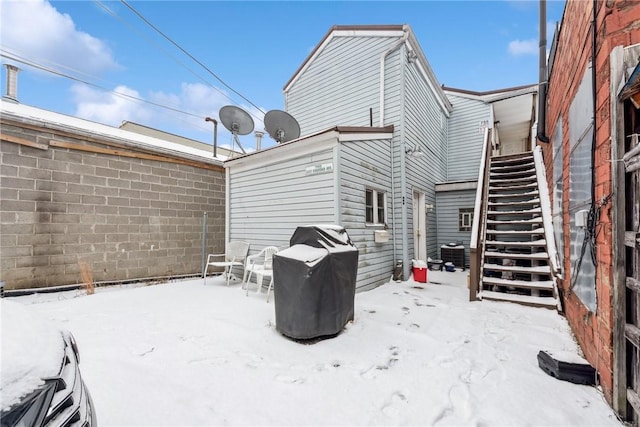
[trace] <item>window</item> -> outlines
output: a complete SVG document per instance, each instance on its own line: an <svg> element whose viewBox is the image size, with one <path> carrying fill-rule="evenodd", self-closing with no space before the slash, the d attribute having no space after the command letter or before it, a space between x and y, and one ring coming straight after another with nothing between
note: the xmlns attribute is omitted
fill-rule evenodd
<svg viewBox="0 0 640 427"><path fill-rule="evenodd" d="M366 189L366 195L365 220L367 224L385 224L386 220L386 196L385 192L370 189Z"/></svg>
<svg viewBox="0 0 640 427"><path fill-rule="evenodd" d="M473 220L473 213L474 209L470 208L459 208L459 231L471 231Z"/></svg>
<svg viewBox="0 0 640 427"><path fill-rule="evenodd" d="M563 118L560 116L556 125L555 131L552 139L553 143L554 158L553 163L553 178L554 182L552 214L553 218L552 217L555 238L560 264L563 265L564 255L564 233L563 208L562 204L563 198L563 154L562 150L563 146Z"/></svg>
<svg viewBox="0 0 640 427"><path fill-rule="evenodd" d="M591 63L586 70L577 92L569 107L568 140L570 145L569 160L569 184L568 193L569 205L570 257L571 265L570 278L571 282L570 288L591 312L595 312L597 307L595 254L585 229L575 224L575 216L579 211L591 209L592 165L592 139L594 134L593 117L593 107L591 90L592 84Z"/></svg>

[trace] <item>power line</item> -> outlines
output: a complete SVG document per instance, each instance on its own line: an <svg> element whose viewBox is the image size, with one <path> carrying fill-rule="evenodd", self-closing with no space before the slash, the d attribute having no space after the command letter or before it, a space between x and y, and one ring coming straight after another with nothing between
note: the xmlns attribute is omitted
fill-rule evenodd
<svg viewBox="0 0 640 427"><path fill-rule="evenodd" d="M100 0L94 0L95 3L111 16L119 21L131 31L143 38L150 44L155 47L179 65L187 70L205 84L218 92L226 98L232 101L228 94L224 92L219 88L208 81L174 56L172 54L136 29L136 28L128 23L108 7Z"/></svg>
<svg viewBox="0 0 640 427"><path fill-rule="evenodd" d="M161 104L131 95L106 88L97 84L86 81L74 76L69 75L62 72L39 64L29 60L7 52L4 48L0 48L0 57L6 58L19 63L24 64L33 68L75 81L113 94L117 96L131 100L146 103L161 108L200 119L204 119L205 117L201 115L184 111L176 108Z"/></svg>
<svg viewBox="0 0 640 427"><path fill-rule="evenodd" d="M201 66L226 87L246 101L258 110L265 114L265 111L263 110L229 85L210 69L191 54L183 48L167 35L149 21L140 13L134 8L125 0L120 0L122 4L123 4L128 8L147 24L190 58L194 61Z"/></svg>

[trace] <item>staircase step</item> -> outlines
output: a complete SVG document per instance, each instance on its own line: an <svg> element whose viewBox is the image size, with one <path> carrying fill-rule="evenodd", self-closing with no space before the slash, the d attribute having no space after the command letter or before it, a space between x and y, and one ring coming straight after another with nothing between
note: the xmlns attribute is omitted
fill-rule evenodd
<svg viewBox="0 0 640 427"><path fill-rule="evenodd" d="M529 170L531 169L535 170L535 165L533 161L529 161L531 162L506 165L497 164L492 164L490 170L492 172L508 171L523 170Z"/></svg>
<svg viewBox="0 0 640 427"><path fill-rule="evenodd" d="M549 265L534 266L530 267L522 266L514 266L495 264L489 263L485 263L483 267L486 270L496 271L513 272L532 274L542 274L551 275L551 269ZM509 256L511 254L504 254L505 259L510 259Z"/></svg>
<svg viewBox="0 0 640 427"><path fill-rule="evenodd" d="M485 246L500 246L523 247L529 247L529 246L533 247L546 246L546 239L538 239L540 240L521 242L523 241L511 241L513 242L505 241L488 241L490 240L485 241Z"/></svg>
<svg viewBox="0 0 640 427"><path fill-rule="evenodd" d="M537 228L533 230L503 230L487 229L485 234L504 235L515 235L520 236L525 235L523 236L531 235L544 234L544 228Z"/></svg>
<svg viewBox="0 0 640 427"><path fill-rule="evenodd" d="M507 194L503 192L497 192L490 190L488 197L489 198L518 198L530 197L529 201L538 197L539 193L537 189L532 191L517 193L509 193Z"/></svg>
<svg viewBox="0 0 640 427"><path fill-rule="evenodd" d="M539 198L534 198L529 200L524 200L509 202L489 202L488 205L492 207L498 207L505 206L503 207L512 206L524 206L532 204L537 204L541 203Z"/></svg>
<svg viewBox="0 0 640 427"><path fill-rule="evenodd" d="M502 179L500 179L496 177L492 177L490 180L490 186L497 183L517 183L532 182L536 182L537 180L536 176L534 175L532 176L524 177L520 178Z"/></svg>
<svg viewBox="0 0 640 427"><path fill-rule="evenodd" d="M494 210L490 210L486 213L489 215L527 215L540 214L541 212L541 208L536 208L519 210L499 211Z"/></svg>
<svg viewBox="0 0 640 427"><path fill-rule="evenodd" d="M551 297L539 297L524 295L487 291L483 291L479 293L479 297L483 300L498 301L507 301L535 307L542 307L552 309L557 309L557 302L555 298Z"/></svg>
<svg viewBox="0 0 640 427"><path fill-rule="evenodd" d="M521 225L538 224L542 224L542 217L536 217L531 219L509 220L497 220L487 219L486 223L494 225Z"/></svg>
<svg viewBox="0 0 640 427"><path fill-rule="evenodd" d="M517 179L536 179L535 170L531 171L525 171L503 172L490 172L490 181L497 180L503 180L510 179L508 180Z"/></svg>
<svg viewBox="0 0 640 427"><path fill-rule="evenodd" d="M517 185L511 185L513 181L508 181L501 183L497 184L505 184L504 186L500 185L493 185L495 182L490 183L489 190L509 191L522 190L530 188L537 188L537 182L533 182L525 184Z"/></svg>
<svg viewBox="0 0 640 427"><path fill-rule="evenodd" d="M491 163L510 164L520 162L525 160L529 160L529 161L533 159L533 152L526 152L524 153L511 154L509 155L495 156L491 158Z"/></svg>
<svg viewBox="0 0 640 427"><path fill-rule="evenodd" d="M537 252L528 254L524 253L511 253L499 252L487 251L483 254L485 259L490 258L504 258L513 259L536 260L548 260L549 256L547 252Z"/></svg>

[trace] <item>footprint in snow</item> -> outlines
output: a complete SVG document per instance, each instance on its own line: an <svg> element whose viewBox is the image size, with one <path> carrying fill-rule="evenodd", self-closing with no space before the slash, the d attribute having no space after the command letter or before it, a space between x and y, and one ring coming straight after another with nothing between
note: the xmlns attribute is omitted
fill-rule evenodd
<svg viewBox="0 0 640 427"><path fill-rule="evenodd" d="M275 378L276 380L286 384L302 384L306 382L305 378L300 377L296 377L285 375L277 375Z"/></svg>
<svg viewBox="0 0 640 427"><path fill-rule="evenodd" d="M404 424L404 420L400 416L405 412L405 408L407 404L407 397L401 391L395 391L390 397L384 404L381 409L382 413L386 416L390 418L397 424Z"/></svg>

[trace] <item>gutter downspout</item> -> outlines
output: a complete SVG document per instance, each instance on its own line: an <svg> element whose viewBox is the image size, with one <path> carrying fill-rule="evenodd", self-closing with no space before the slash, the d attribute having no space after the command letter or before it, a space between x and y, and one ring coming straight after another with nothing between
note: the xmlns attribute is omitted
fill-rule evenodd
<svg viewBox="0 0 640 427"><path fill-rule="evenodd" d="M404 280L408 280L410 267L409 263L408 242L408 231L409 227L408 222L407 204L408 198L406 194L407 185L406 158L405 123L405 103L401 101L400 120L400 170L401 174L400 179L402 203L401 210L402 256L403 262L403 276ZM401 55L399 60L401 61L400 90L400 99L404 101L406 85L405 72L403 67L405 55Z"/></svg>
<svg viewBox="0 0 640 427"><path fill-rule="evenodd" d="M546 114L547 92L548 82L546 58L546 46L547 42L546 37L546 0L540 0L539 5L539 35L540 39L539 46L539 74L538 97L538 112L537 135L537 139L545 143L549 143L549 138L546 134Z"/></svg>
<svg viewBox="0 0 640 427"><path fill-rule="evenodd" d="M384 83L385 79L385 67L386 57L396 50L405 43L408 38L409 33L406 28L403 28L404 34L401 40L381 55L380 60L380 99L379 126L384 128L384 104L385 100L384 91L385 87Z"/></svg>
<svg viewBox="0 0 640 427"><path fill-rule="evenodd" d="M404 28L404 34L401 40L381 55L380 60L380 89L379 124L382 128L384 125L384 106L385 98L384 93L385 87L384 83L385 79L385 73L386 57L405 43L408 38L408 32L406 28ZM395 207L395 183L394 150L395 152L394 136L392 135L390 143L391 181L391 209L392 213L390 219L392 232L393 252L393 261L395 266L397 259L397 247L395 223L395 216L396 212Z"/></svg>
<svg viewBox="0 0 640 427"><path fill-rule="evenodd" d="M597 0L593 0L592 44L592 89L593 127L592 138L591 161L592 180L591 187L591 206L592 212L595 212L596 205L595 196L596 174L595 167L596 165L595 160L597 133L596 131L597 127L596 121L597 105L597 94L596 71L597 26ZM592 227L595 228L596 224L593 224Z"/></svg>

